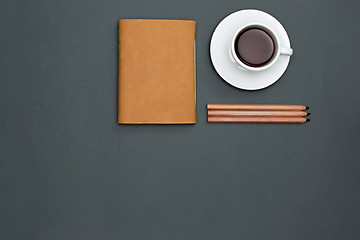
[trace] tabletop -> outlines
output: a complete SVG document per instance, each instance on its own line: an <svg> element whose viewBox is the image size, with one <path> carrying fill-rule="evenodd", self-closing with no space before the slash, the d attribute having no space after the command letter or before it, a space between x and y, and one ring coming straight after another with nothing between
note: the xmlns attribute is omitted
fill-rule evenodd
<svg viewBox="0 0 360 240"><path fill-rule="evenodd" d="M359 1L281 0L206 1L202 0L139 0L135 1L115 0L36 0L1 0L0 8L0 239L72 240L85 239L117 239L132 240L185 239L194 240L225 239L268 240L288 239L359 239L360 209L360 166L359 129L360 108L359 80L360 28ZM141 126L117 125L118 21L123 18L193 19L197 21L196 43L197 71L197 109L198 123L194 125ZM218 76L211 63L209 52L210 39L217 24L229 14L242 9L259 9L277 18L287 30L294 52L287 70L278 82L264 90L250 91L239 90L229 85ZM310 106L311 122L304 124L207 124L206 103L249 103L300 104Z"/></svg>

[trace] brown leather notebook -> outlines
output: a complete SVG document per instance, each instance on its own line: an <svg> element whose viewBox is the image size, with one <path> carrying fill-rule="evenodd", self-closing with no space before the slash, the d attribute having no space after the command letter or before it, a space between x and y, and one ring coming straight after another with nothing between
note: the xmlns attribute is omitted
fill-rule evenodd
<svg viewBox="0 0 360 240"><path fill-rule="evenodd" d="M196 22L188 20L157 20L135 19L123 19L119 21L119 46L118 123L123 124L191 124L196 123L195 82L195 40Z"/></svg>

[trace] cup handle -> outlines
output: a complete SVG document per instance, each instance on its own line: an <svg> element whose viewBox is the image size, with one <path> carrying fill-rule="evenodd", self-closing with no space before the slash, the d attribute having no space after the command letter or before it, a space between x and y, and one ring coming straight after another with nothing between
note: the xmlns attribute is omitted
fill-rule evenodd
<svg viewBox="0 0 360 240"><path fill-rule="evenodd" d="M292 48L282 47L281 46L280 53L280 54L287 55L291 56L293 53L293 49Z"/></svg>

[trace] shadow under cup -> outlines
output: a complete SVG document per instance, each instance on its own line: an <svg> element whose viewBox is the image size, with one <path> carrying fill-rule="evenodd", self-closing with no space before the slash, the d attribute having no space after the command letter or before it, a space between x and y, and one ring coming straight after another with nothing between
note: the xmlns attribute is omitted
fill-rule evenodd
<svg viewBox="0 0 360 240"><path fill-rule="evenodd" d="M266 66L270 64L275 58L277 54L278 50L278 46L276 38L273 33L263 26L255 25L250 25L240 30L236 36L235 39L233 48L238 59L244 64L252 68L261 68Z"/></svg>

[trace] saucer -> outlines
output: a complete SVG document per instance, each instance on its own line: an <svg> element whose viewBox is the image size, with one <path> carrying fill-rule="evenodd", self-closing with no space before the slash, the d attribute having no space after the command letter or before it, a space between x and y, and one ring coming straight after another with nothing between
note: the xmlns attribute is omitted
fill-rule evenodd
<svg viewBox="0 0 360 240"><path fill-rule="evenodd" d="M281 55L275 64L266 70L260 71L250 71L241 69L232 62L229 53L229 45L234 35L241 27L254 22L265 24L277 35L280 41L280 45L286 47L290 47L290 40L283 26L272 16L262 11L248 9L250 10L241 10L231 14L221 21L216 28L212 36L210 46L210 54L213 65L217 72L226 82L235 87L246 90L257 90L265 88L273 84L282 76L286 69L290 60L290 55Z"/></svg>

